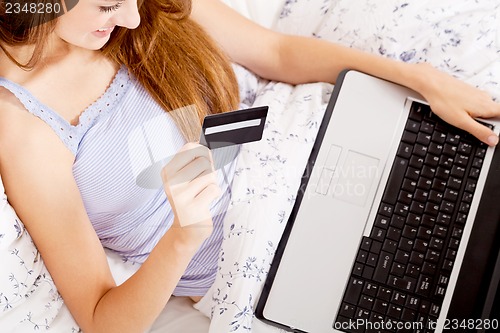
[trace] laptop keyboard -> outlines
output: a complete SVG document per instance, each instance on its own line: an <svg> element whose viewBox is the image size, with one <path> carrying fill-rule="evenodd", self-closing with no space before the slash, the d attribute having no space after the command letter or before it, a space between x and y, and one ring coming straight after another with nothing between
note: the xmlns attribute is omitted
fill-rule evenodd
<svg viewBox="0 0 500 333"><path fill-rule="evenodd" d="M334 327L347 332L434 332L435 324L439 315L454 263L486 151L488 147L469 134L445 123L432 113L428 106L415 102L412 106L379 208L369 237L363 237ZM360 325L346 325L351 322L364 323Z"/></svg>

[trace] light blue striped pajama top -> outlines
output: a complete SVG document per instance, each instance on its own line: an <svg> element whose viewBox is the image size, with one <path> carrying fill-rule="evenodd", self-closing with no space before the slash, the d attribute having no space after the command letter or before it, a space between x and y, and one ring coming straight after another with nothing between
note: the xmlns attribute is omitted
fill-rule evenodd
<svg viewBox="0 0 500 333"><path fill-rule="evenodd" d="M73 173L81 193L84 204L91 222L104 247L117 252L127 260L142 263L173 222L173 214L160 180L159 169L154 167L154 161L165 161L165 157L172 156L181 148L185 141L172 119L129 73L123 65L103 95L83 112L78 125L73 126L53 111L38 101L25 88L0 77L0 85L11 91L23 104L27 110L47 123L75 155ZM230 188L219 173L218 178L224 194L211 207L214 224L214 232L203 244L191 261L173 294L183 296L204 295L213 282L216 274L218 256L222 239L222 224L230 197ZM156 171L151 174L158 181L140 182L140 175L149 169ZM226 172L231 182L235 162L226 166Z"/></svg>

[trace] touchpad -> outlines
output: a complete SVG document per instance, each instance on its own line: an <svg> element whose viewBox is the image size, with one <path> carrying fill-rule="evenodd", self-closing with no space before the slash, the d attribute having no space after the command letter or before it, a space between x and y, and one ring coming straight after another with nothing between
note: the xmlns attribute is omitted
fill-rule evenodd
<svg viewBox="0 0 500 333"><path fill-rule="evenodd" d="M338 175L338 180L333 190L333 196L337 199L356 205L361 206L365 205L373 183L378 176L378 168L380 160L370 156L350 150L347 154L346 158L341 168L337 169Z"/></svg>

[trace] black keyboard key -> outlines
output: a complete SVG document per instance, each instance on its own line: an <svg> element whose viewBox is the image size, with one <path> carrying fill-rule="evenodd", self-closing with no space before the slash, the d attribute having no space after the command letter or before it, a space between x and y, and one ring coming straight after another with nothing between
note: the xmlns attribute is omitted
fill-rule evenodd
<svg viewBox="0 0 500 333"><path fill-rule="evenodd" d="M398 242L401 237L401 229L400 229L393 227L389 227L387 234L387 238Z"/></svg>
<svg viewBox="0 0 500 333"><path fill-rule="evenodd" d="M395 255L394 260L405 265L408 263L410 257L410 253L405 251L399 250L398 250Z"/></svg>
<svg viewBox="0 0 500 333"><path fill-rule="evenodd" d="M412 251L410 255L410 261L409 259L410 264L418 265L419 266L423 264L425 259L425 255L424 254L417 251Z"/></svg>
<svg viewBox="0 0 500 333"><path fill-rule="evenodd" d="M425 205L426 204L422 204L424 203L414 201L411 205L410 208L410 212L420 215L424 213Z"/></svg>
<svg viewBox="0 0 500 333"><path fill-rule="evenodd" d="M437 216L439 212L439 206L436 201L440 201L442 197L442 193L433 192L432 190L429 196L429 202L425 205L424 210L425 214L429 215L430 216Z"/></svg>
<svg viewBox="0 0 500 333"><path fill-rule="evenodd" d="M368 252L364 250L359 250L358 253L356 260L358 262L363 264L366 263L366 260L368 256Z"/></svg>
<svg viewBox="0 0 500 333"><path fill-rule="evenodd" d="M468 143L464 142L461 142L458 146L458 152L465 155L470 155L472 151L472 145Z"/></svg>
<svg viewBox="0 0 500 333"><path fill-rule="evenodd" d="M446 292L446 288L445 288L441 286L437 286L435 290L434 295L437 298L444 298L444 296Z"/></svg>
<svg viewBox="0 0 500 333"><path fill-rule="evenodd" d="M416 279L410 278L409 277L401 278L395 276L389 275L388 285L404 291L407 292L413 292L415 291L416 283Z"/></svg>
<svg viewBox="0 0 500 333"><path fill-rule="evenodd" d="M389 316L396 319L400 319L403 311L403 307L398 305L391 304L388 309L387 314Z"/></svg>
<svg viewBox="0 0 500 333"><path fill-rule="evenodd" d="M447 135L446 142L447 143L451 145L457 146L460 140L460 135L456 134L452 134L450 133Z"/></svg>
<svg viewBox="0 0 500 333"><path fill-rule="evenodd" d="M437 167L439 164L439 160L440 160L439 156L429 153L425 158L425 162L424 163L429 166L433 167Z"/></svg>
<svg viewBox="0 0 500 333"><path fill-rule="evenodd" d="M405 178L403 181L402 188L401 186L402 190L412 193L411 192L415 191L415 190L417 186L417 181Z"/></svg>
<svg viewBox="0 0 500 333"><path fill-rule="evenodd" d="M406 160L410 158L412 153L413 148L412 145L402 142L401 142L397 152L397 157L400 157ZM399 164L394 164L395 166L397 165L401 167Z"/></svg>
<svg viewBox="0 0 500 333"><path fill-rule="evenodd" d="M386 252L389 252L394 254L396 252L398 245L398 244L396 241L388 239L386 239L383 244L382 250Z"/></svg>
<svg viewBox="0 0 500 333"><path fill-rule="evenodd" d="M406 127L405 125L405 130L415 133L419 133L418 132L420 128L420 123L416 121L409 119L407 122Z"/></svg>
<svg viewBox="0 0 500 333"><path fill-rule="evenodd" d="M412 193L405 191L401 191L398 196L397 201L404 204L408 205L411 204L411 203L413 199L413 193Z"/></svg>
<svg viewBox="0 0 500 333"><path fill-rule="evenodd" d="M460 242L460 240L456 238L452 238L449 243L448 246L448 248L455 250L457 250L459 246Z"/></svg>
<svg viewBox="0 0 500 333"><path fill-rule="evenodd" d="M430 263L437 264L439 261L440 256L440 252L429 249L426 254L425 260Z"/></svg>
<svg viewBox="0 0 500 333"><path fill-rule="evenodd" d="M432 122L423 120L420 126L420 131L428 134L432 134L434 130L435 124Z"/></svg>
<svg viewBox="0 0 500 333"><path fill-rule="evenodd" d="M457 251L458 250L448 249L446 253L445 258L450 260L454 260L456 259Z"/></svg>
<svg viewBox="0 0 500 333"><path fill-rule="evenodd" d="M398 305L403 306L406 304L408 298L406 293L405 293L398 291L394 291L391 299L391 303L394 304Z"/></svg>
<svg viewBox="0 0 500 333"><path fill-rule="evenodd" d="M421 226L429 228L433 228L437 221L436 217L426 214L425 213L422 217L422 221Z"/></svg>
<svg viewBox="0 0 500 333"><path fill-rule="evenodd" d="M434 176L436 172L436 168L432 167L428 165L424 165L424 166L421 171L421 177L430 178L434 178Z"/></svg>
<svg viewBox="0 0 500 333"><path fill-rule="evenodd" d="M448 190L445 190L444 196L443 198L448 201L451 202L456 202L458 199L459 192L455 190L450 189L446 189Z"/></svg>
<svg viewBox="0 0 500 333"><path fill-rule="evenodd" d="M427 146L430 144L432 135L426 133L420 132L417 136L416 142L422 145Z"/></svg>
<svg viewBox="0 0 500 333"><path fill-rule="evenodd" d="M428 297L430 295L432 286L432 278L428 276L422 274L418 280L416 290L415 292L419 295L420 295L424 297Z"/></svg>
<svg viewBox="0 0 500 333"><path fill-rule="evenodd" d="M362 240L360 247L362 249L366 251L369 251L371 247L372 240L371 239L367 237L363 237Z"/></svg>
<svg viewBox="0 0 500 333"><path fill-rule="evenodd" d="M412 239L416 238L418 230L417 228L408 225L404 227L402 234L402 236L407 238Z"/></svg>
<svg viewBox="0 0 500 333"><path fill-rule="evenodd" d="M437 270L437 265L433 263L427 262L425 262L422 267L422 274L425 274L431 276L435 274Z"/></svg>
<svg viewBox="0 0 500 333"><path fill-rule="evenodd" d="M373 306L372 310L379 313L384 315L386 314L390 304L387 300L377 299L376 299Z"/></svg>
<svg viewBox="0 0 500 333"><path fill-rule="evenodd" d="M426 191L423 193L429 193L427 192L431 189L432 183L432 179L429 179L422 177L418 180L417 186L419 190L424 191ZM416 200L424 199L427 200L428 194L427 195L420 197L416 198Z"/></svg>
<svg viewBox="0 0 500 333"><path fill-rule="evenodd" d="M378 285L374 283L368 282L366 282L363 289L363 294L370 296L376 297L379 289Z"/></svg>
<svg viewBox="0 0 500 333"><path fill-rule="evenodd" d="M469 160L469 156L463 155L457 155L455 158L455 164L461 166L466 167L468 164Z"/></svg>
<svg viewBox="0 0 500 333"><path fill-rule="evenodd" d="M381 300L390 301L392 297L393 290L390 288L382 286L382 287L379 288L379 290L377 294L377 298Z"/></svg>
<svg viewBox="0 0 500 333"><path fill-rule="evenodd" d="M378 254L373 253L369 253L368 256L366 263L366 264L370 266L375 267L378 261Z"/></svg>
<svg viewBox="0 0 500 333"><path fill-rule="evenodd" d="M446 140L446 134L440 131L436 130L432 135L432 141L438 144L444 144Z"/></svg>
<svg viewBox="0 0 500 333"><path fill-rule="evenodd" d="M360 319L364 320L368 320L370 316L370 311L367 310L360 307L359 306L356 310L354 317L355 320Z"/></svg>
<svg viewBox="0 0 500 333"><path fill-rule="evenodd" d="M385 216L390 217L392 216L394 208L392 205L387 204L383 202L380 205L378 213Z"/></svg>
<svg viewBox="0 0 500 333"><path fill-rule="evenodd" d="M450 214L442 213L443 212L439 213L437 217L436 222L437 223L444 226L449 226L451 223L451 216Z"/></svg>
<svg viewBox="0 0 500 333"><path fill-rule="evenodd" d="M417 317L417 312L413 309L408 308L404 308L403 311L401 318L403 320L409 322L414 322ZM412 332L414 331L409 331Z"/></svg>
<svg viewBox="0 0 500 333"><path fill-rule="evenodd" d="M432 237L430 242L429 244L429 248L439 251L443 249L444 245L444 240L436 237Z"/></svg>
<svg viewBox="0 0 500 333"><path fill-rule="evenodd" d="M370 252L378 254L381 251L382 247L382 243L374 240L371 245L370 250Z"/></svg>
<svg viewBox="0 0 500 333"><path fill-rule="evenodd" d="M465 192L462 199L462 202L468 203L470 204L471 203L473 198L473 194L469 192Z"/></svg>
<svg viewBox="0 0 500 333"><path fill-rule="evenodd" d="M443 155L441 155L439 163L439 166L444 167L442 168L448 169L452 168L452 167L454 163L454 159L451 157Z"/></svg>
<svg viewBox="0 0 500 333"><path fill-rule="evenodd" d="M406 224L410 226L417 227L420 225L422 217L421 216L416 214L410 213L407 217Z"/></svg>
<svg viewBox="0 0 500 333"><path fill-rule="evenodd" d="M393 254L388 252L382 251L379 256L379 260L377 266L374 271L373 280L380 283L386 283L388 277L391 269L394 258Z"/></svg>
<svg viewBox="0 0 500 333"><path fill-rule="evenodd" d="M373 227L370 236L370 238L383 242L385 239L386 234L386 230L377 227Z"/></svg>
<svg viewBox="0 0 500 333"><path fill-rule="evenodd" d="M407 216L408 212L410 208L409 206L403 203L398 202L395 207L394 209L394 213L396 214L404 217Z"/></svg>
<svg viewBox="0 0 500 333"><path fill-rule="evenodd" d="M344 296L344 301L345 301L351 304L357 304L359 300L364 286L364 282L360 279L356 278L351 278L347 287L347 289Z"/></svg>
<svg viewBox="0 0 500 333"><path fill-rule="evenodd" d="M427 250L429 246L429 242L421 239L416 239L414 248L415 250L416 251L420 253L425 253Z"/></svg>
<svg viewBox="0 0 500 333"><path fill-rule="evenodd" d="M465 191L466 191L470 193L474 193L476 188L477 182L474 180L469 180L466 182Z"/></svg>
<svg viewBox="0 0 500 333"><path fill-rule="evenodd" d="M433 235L441 238L445 238L447 234L448 230L448 228L444 226L438 225L436 225L433 230Z"/></svg>
<svg viewBox="0 0 500 333"><path fill-rule="evenodd" d="M405 274L410 277L414 278L418 278L420 274L421 268L419 265L416 265L411 263L409 264L408 265Z"/></svg>
<svg viewBox="0 0 500 333"><path fill-rule="evenodd" d="M358 306L362 307L363 309L372 310L373 304L374 306L375 299L371 296L366 295L362 295L358 304Z"/></svg>
<svg viewBox="0 0 500 333"><path fill-rule="evenodd" d="M440 309L441 309L440 305L436 304L432 304L430 308L429 315L435 318L439 317Z"/></svg>
<svg viewBox="0 0 500 333"><path fill-rule="evenodd" d="M391 275L397 276L400 277L404 277L405 272L406 270L406 266L402 264L395 262L394 262L391 269L390 274Z"/></svg>
<svg viewBox="0 0 500 333"><path fill-rule="evenodd" d="M339 312L339 315L349 318L353 318L355 314L356 307L353 305L343 302L341 305Z"/></svg>
<svg viewBox="0 0 500 333"><path fill-rule="evenodd" d="M414 296L408 296L405 307L411 309L415 310L419 310L420 304L420 300L418 297Z"/></svg>
<svg viewBox="0 0 500 333"><path fill-rule="evenodd" d="M409 166L419 169L420 167L421 169L425 161L423 157L418 157L420 156L412 155L409 161Z"/></svg>
<svg viewBox="0 0 500 333"><path fill-rule="evenodd" d="M463 167L456 165L452 167L451 172L451 176L461 178L465 175L466 169Z"/></svg>
<svg viewBox="0 0 500 333"><path fill-rule="evenodd" d="M444 192L446 188L447 182L445 179L435 179L434 178L432 187L434 191L440 192Z"/></svg>
<svg viewBox="0 0 500 333"><path fill-rule="evenodd" d="M417 236L418 238L424 240L430 240L430 239L433 234L432 229L422 226L418 228Z"/></svg>
<svg viewBox="0 0 500 333"><path fill-rule="evenodd" d="M438 285L445 287L448 285L449 280L449 276L442 274L438 277Z"/></svg>
<svg viewBox="0 0 500 333"><path fill-rule="evenodd" d="M443 148L443 154L448 156L453 157L455 156L457 151L457 147L455 146L449 145L451 144L446 143Z"/></svg>
<svg viewBox="0 0 500 333"><path fill-rule="evenodd" d="M405 218L402 216L395 214L397 215L393 215L391 219L391 227L397 228L398 229L402 229L405 223ZM396 240L400 238L398 236L398 238Z"/></svg>
<svg viewBox="0 0 500 333"><path fill-rule="evenodd" d="M444 196L442 192L437 191L433 189L433 190L430 191L429 196L429 203L427 204L433 203L437 205L439 205L442 201ZM433 212L431 216L436 216L436 211L439 209L437 208L432 210L434 211Z"/></svg>
<svg viewBox="0 0 500 333"><path fill-rule="evenodd" d="M483 159L481 158L476 157L473 159L472 166L472 167L477 168L481 168L481 167L483 163Z"/></svg>
<svg viewBox="0 0 500 333"><path fill-rule="evenodd" d="M441 212L449 214L452 214L454 210L455 204L446 200L442 202L439 209L440 211Z"/></svg>
<svg viewBox="0 0 500 333"><path fill-rule="evenodd" d="M469 212L470 208L470 204L464 202L460 204L459 212L465 214L467 214Z"/></svg>
<svg viewBox="0 0 500 333"><path fill-rule="evenodd" d="M417 140L417 134L413 132L409 131L404 131L401 139L402 141L411 145Z"/></svg>
<svg viewBox="0 0 500 333"><path fill-rule="evenodd" d="M459 178L451 177L448 181L447 185L448 185L449 188L455 190L459 190L461 187L463 183L463 180Z"/></svg>
<svg viewBox="0 0 500 333"><path fill-rule="evenodd" d="M352 272L352 274L359 277L362 276L363 270L365 266L362 263L356 262L354 265Z"/></svg>
<svg viewBox="0 0 500 333"><path fill-rule="evenodd" d="M378 215L375 220L375 221L374 225L379 228L384 229L384 230L388 228L390 223L390 219L387 217L380 215Z"/></svg>
<svg viewBox="0 0 500 333"><path fill-rule="evenodd" d="M425 157L427 153L428 149L428 147L417 143L416 145L415 143L413 150L413 154L420 157Z"/></svg>

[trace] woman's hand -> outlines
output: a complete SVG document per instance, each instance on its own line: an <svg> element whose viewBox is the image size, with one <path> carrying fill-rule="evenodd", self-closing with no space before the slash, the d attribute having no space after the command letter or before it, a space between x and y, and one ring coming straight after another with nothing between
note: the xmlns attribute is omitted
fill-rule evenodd
<svg viewBox="0 0 500 333"><path fill-rule="evenodd" d="M185 241L192 242L201 242L210 236L213 229L211 214L209 209L212 201L221 195L221 190L217 183L216 175L214 170L212 157L209 149L201 145L194 143L186 143L167 165L162 169L162 176L164 188L175 215L173 228L180 228L181 234Z"/></svg>
<svg viewBox="0 0 500 333"><path fill-rule="evenodd" d="M493 101L489 94L434 68L428 64L423 63L408 66L414 66L417 79L413 80L414 84L410 84L409 86L420 93L429 103L433 112L447 122L470 133L486 144L493 146L498 143L498 136L489 128L475 121L474 118L483 118L500 117L500 104Z"/></svg>

